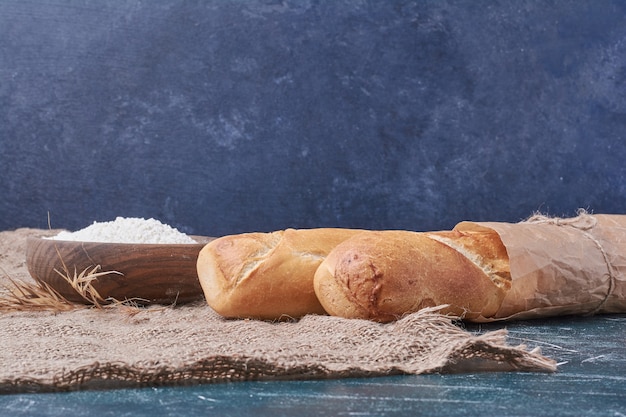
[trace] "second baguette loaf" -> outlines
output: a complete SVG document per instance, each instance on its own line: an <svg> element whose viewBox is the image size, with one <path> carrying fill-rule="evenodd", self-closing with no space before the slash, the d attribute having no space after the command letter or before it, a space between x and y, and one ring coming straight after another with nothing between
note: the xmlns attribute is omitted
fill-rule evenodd
<svg viewBox="0 0 626 417"><path fill-rule="evenodd" d="M197 272L207 303L220 315L231 318L251 318L271 320L292 317L296 318L308 314L321 314L325 313L316 296L313 286L313 278L316 270L327 254L339 243L360 232L359 230L332 228L318 228L316 229L289 229L267 233L248 233L231 235L218 238L207 244L200 252L197 263Z"/></svg>
<svg viewBox="0 0 626 417"><path fill-rule="evenodd" d="M426 233L405 231L367 231L350 238L335 247L316 271L314 282L315 291L322 305L329 314L350 318L359 318L387 322L426 307L449 305L443 312L453 313L468 319L495 314L511 284L510 271L506 249L495 232L460 232L456 230Z"/></svg>

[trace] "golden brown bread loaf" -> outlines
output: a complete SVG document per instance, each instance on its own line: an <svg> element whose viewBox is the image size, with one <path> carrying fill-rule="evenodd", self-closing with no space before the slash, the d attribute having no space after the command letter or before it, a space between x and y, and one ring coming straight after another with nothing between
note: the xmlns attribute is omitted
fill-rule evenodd
<svg viewBox="0 0 626 417"><path fill-rule="evenodd" d="M220 315L231 318L251 318L271 320L292 317L296 318L308 314L326 314L314 293L313 278L316 270L326 255L339 243L361 231L346 229L319 228L317 229L290 229L268 233L246 233L221 237L207 244L200 252L197 263L197 272L207 303Z"/></svg>
<svg viewBox="0 0 626 417"><path fill-rule="evenodd" d="M460 232L455 230L429 233L402 231L365 231L337 245L324 260L315 274L314 287L319 300L328 314L350 318L359 318L385 322L391 321L425 307L448 305L442 312L460 315L467 319L490 316L496 313L511 283L510 269L506 249L496 232Z"/></svg>

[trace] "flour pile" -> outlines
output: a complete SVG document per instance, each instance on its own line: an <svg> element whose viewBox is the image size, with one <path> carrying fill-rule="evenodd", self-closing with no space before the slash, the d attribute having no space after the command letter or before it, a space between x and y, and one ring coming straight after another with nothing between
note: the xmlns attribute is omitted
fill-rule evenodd
<svg viewBox="0 0 626 417"><path fill-rule="evenodd" d="M193 244L197 243L194 239L172 227L152 218L148 219L140 218L131 218L117 217L114 221L106 222L95 222L86 228L73 232L63 231L51 238L56 240L75 241L111 243L156 244Z"/></svg>

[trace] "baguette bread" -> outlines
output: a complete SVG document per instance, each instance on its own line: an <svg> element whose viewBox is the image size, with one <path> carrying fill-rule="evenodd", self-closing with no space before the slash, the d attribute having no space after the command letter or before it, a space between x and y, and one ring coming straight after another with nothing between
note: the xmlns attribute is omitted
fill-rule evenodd
<svg viewBox="0 0 626 417"><path fill-rule="evenodd" d="M316 296L313 287L313 278L316 270L324 258L336 245L359 232L351 229L317 228L319 229L289 229L267 233L249 233L230 235L218 238L209 243L200 251L197 263L197 274L207 302L219 315L230 318L250 318L272 320L291 317L296 318L308 314L326 314Z"/></svg>
<svg viewBox="0 0 626 417"><path fill-rule="evenodd" d="M357 318L388 322L426 307L448 305L441 312L455 314L470 320L481 316L488 317L496 313L511 284L511 278L507 251L496 232L462 232L454 230L428 233L404 231L365 231L343 242L333 249L318 268L314 278L314 288L320 302L328 314L350 318Z"/></svg>

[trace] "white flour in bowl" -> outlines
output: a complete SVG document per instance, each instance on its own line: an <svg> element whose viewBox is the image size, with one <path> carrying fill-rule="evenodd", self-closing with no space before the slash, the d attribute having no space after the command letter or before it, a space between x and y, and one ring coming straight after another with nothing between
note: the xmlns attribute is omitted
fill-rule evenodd
<svg viewBox="0 0 626 417"><path fill-rule="evenodd" d="M115 243L133 243L156 244L195 244L197 242L187 235L168 225L162 223L156 219L131 218L117 217L115 221L105 222L95 222L86 228L73 232L63 231L50 239L72 241L98 242Z"/></svg>

